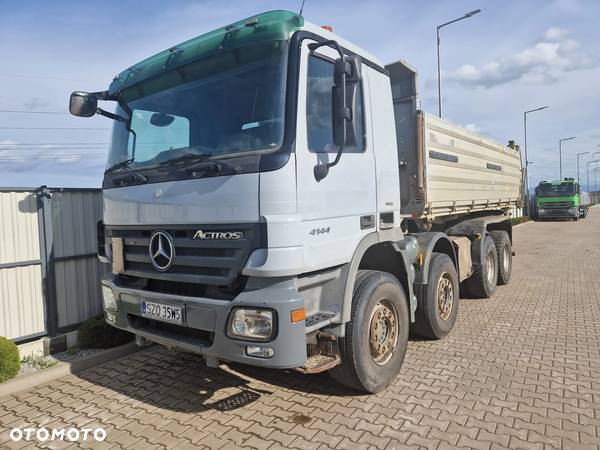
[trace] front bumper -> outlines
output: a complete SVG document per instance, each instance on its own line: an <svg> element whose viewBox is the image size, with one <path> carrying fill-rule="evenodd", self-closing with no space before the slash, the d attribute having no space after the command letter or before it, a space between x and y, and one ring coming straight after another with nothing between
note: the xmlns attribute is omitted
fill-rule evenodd
<svg viewBox="0 0 600 450"><path fill-rule="evenodd" d="M565 208L544 208L540 207L538 210L538 216L541 218L576 218L579 212L577 207Z"/></svg>
<svg viewBox="0 0 600 450"><path fill-rule="evenodd" d="M174 347L219 359L272 368L294 368L302 366L306 360L306 344L305 321L291 323L291 311L304 307L304 302L296 290L292 279L277 282L255 290L242 291L233 301L190 297L146 291L123 286L115 274L106 274L102 280L102 284L112 289L117 302L116 321L106 321L116 327L161 344ZM267 342L233 339L226 335L227 320L232 309L239 306L269 308L275 311L276 322L274 338ZM156 328L142 325L149 322L141 317L141 299L183 308L183 326L166 325L162 322L153 322ZM273 356L267 359L245 355L247 345L273 348ZM190 336L192 331L199 333Z"/></svg>

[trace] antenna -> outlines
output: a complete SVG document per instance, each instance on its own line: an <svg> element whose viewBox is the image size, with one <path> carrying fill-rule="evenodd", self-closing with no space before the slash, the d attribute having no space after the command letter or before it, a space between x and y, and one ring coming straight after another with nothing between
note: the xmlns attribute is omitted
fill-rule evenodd
<svg viewBox="0 0 600 450"><path fill-rule="evenodd" d="M305 0L302 0L302 2L300 10L298 14L300 17L302 14L305 2Z"/></svg>

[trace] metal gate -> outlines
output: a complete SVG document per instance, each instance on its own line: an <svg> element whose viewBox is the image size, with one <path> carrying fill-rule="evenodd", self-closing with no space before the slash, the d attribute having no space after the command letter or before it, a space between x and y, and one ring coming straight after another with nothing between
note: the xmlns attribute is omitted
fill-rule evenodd
<svg viewBox="0 0 600 450"><path fill-rule="evenodd" d="M0 188L0 334L18 342L46 335L52 336L75 328L83 321L101 312L102 308L100 277L109 269L96 258L96 222L101 219L102 202L101 189L70 189L42 187L38 189Z"/></svg>

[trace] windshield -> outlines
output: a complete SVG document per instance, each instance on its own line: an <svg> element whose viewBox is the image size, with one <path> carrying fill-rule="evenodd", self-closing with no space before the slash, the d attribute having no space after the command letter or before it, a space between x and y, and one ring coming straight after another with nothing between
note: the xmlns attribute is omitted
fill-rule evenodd
<svg viewBox="0 0 600 450"><path fill-rule="evenodd" d="M115 122L107 167L110 168L129 159L128 169L142 169L159 165L164 166L187 157L218 159L278 149L283 143L287 45L286 41L276 41L228 51L170 71L124 90L117 114L128 118L127 108L131 111L130 131L124 122Z"/></svg>
<svg viewBox="0 0 600 450"><path fill-rule="evenodd" d="M541 197L552 197L571 196L576 194L576 188L574 183L564 183L560 184L539 184L539 191L538 195Z"/></svg>

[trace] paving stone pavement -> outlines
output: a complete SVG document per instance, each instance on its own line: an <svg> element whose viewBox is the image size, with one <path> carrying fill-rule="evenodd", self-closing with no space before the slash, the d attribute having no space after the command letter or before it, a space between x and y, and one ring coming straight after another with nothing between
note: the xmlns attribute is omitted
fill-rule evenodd
<svg viewBox="0 0 600 450"><path fill-rule="evenodd" d="M337 385L326 374L309 376L290 371L273 371L235 365L218 369L205 368L200 357L153 346L126 358L0 400L0 448L30 447L34 442L11 442L8 431L14 427L103 427L108 435L102 443L56 441L37 445L52 448L87 446L97 448L147 449L156 448L190 449L195 448L350 448L413 448L442 449L458 447L478 448L600 448L600 208L594 208L587 219L577 222L547 222L522 225L514 230L515 252L513 277L510 285L499 287L491 300L462 299L457 325L443 341L410 341L404 368L389 389L377 395L363 396Z"/></svg>

